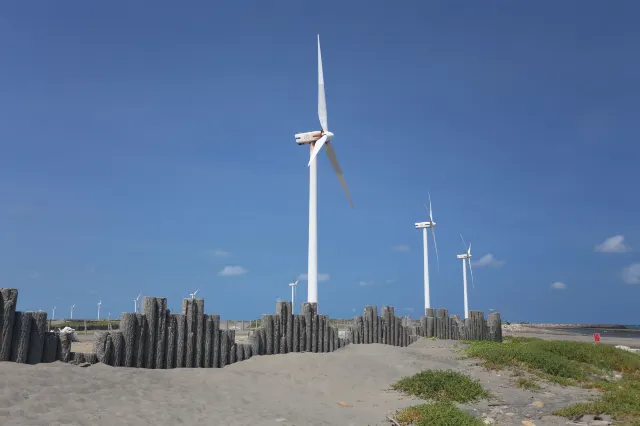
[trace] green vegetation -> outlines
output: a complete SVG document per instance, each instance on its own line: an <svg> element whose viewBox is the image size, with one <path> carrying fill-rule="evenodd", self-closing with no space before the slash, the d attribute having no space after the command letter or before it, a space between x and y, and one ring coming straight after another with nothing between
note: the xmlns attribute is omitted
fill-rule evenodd
<svg viewBox="0 0 640 426"><path fill-rule="evenodd" d="M579 404L559 410L553 414L572 418L587 414L609 414L618 420L636 424L640 424L640 356L610 346L579 342L559 341L549 341L533 338L513 338L504 343L478 341L466 342L469 346L462 350L470 357L482 359L485 367L493 369L521 368L540 378L562 385L570 385L598 389L604 392L601 398L588 403ZM520 386L525 387L531 385L530 380L522 378L517 381ZM614 372L622 373L622 378L616 381Z"/></svg>
<svg viewBox="0 0 640 426"><path fill-rule="evenodd" d="M542 388L540 386L535 379L529 378L519 378L516 382L516 386L517 386L524 389L532 391L538 391Z"/></svg>
<svg viewBox="0 0 640 426"><path fill-rule="evenodd" d="M449 402L436 402L434 403L427 403L416 406L410 407L399 412L396 419L401 425L406 425L425 426L432 425L455 426L478 426L483 425L483 422L471 415L462 411Z"/></svg>
<svg viewBox="0 0 640 426"><path fill-rule="evenodd" d="M444 371L434 370L426 370L410 377L405 377L392 385L393 389L414 396L433 401L401 410L397 416L398 422L403 425L414 425L418 426L435 424L442 425L483 425L480 420L458 409L453 402L464 403L477 401L481 399L487 399L492 396L483 388L479 382L461 373L449 370Z"/></svg>

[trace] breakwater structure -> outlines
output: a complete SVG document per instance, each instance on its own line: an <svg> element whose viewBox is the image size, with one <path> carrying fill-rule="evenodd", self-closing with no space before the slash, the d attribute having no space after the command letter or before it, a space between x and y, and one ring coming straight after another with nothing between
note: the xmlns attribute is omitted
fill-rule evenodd
<svg viewBox="0 0 640 426"><path fill-rule="evenodd" d="M193 368L219 368L260 355L269 355L302 352L322 353L335 351L349 344L369 344L376 343L404 347L416 342L421 336L446 339L502 341L499 313L491 313L487 321L481 311L470 311L470 318L463 320L456 316L449 317L447 309L428 309L419 326L403 324L403 317L396 317L393 306L384 306L380 317L376 306L366 305L363 316L356 316L341 338L338 327L332 326L328 316L317 314L317 304L303 303L300 315L292 315L292 302L276 302L276 314L262 314L259 327L250 332L247 343L235 342L235 330L220 329L220 315L204 314L204 299L183 299L181 314L173 314L167 308L167 299L159 297L143 297L141 313L122 313L118 331L97 331L93 353L76 353L71 351L71 335L61 332L47 331L47 312L16 312L18 289L0 289L0 361L36 364L41 362L102 363L116 367L132 367L154 369Z"/></svg>

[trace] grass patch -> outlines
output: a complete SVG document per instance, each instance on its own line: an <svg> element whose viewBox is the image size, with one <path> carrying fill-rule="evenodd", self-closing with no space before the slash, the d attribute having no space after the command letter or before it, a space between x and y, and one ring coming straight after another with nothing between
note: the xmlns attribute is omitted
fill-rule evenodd
<svg viewBox="0 0 640 426"><path fill-rule="evenodd" d="M541 389L540 385L539 385L535 379L529 378L525 378L521 377L516 380L516 386L521 388L524 389L532 391L540 391Z"/></svg>
<svg viewBox="0 0 640 426"><path fill-rule="evenodd" d="M436 402L418 405L403 410L397 415L396 420L402 425L424 426L431 425L456 426L478 426L483 425L483 422L471 415L462 411L449 402Z"/></svg>
<svg viewBox="0 0 640 426"><path fill-rule="evenodd" d="M392 385L393 389L424 399L431 400L432 402L415 406L399 411L397 418L398 422L403 425L479 425L484 424L471 415L462 411L453 404L455 402L464 403L477 401L481 399L487 399L491 397L490 393L485 390L479 382L461 373L450 370L426 370L410 377L405 377Z"/></svg>
<svg viewBox="0 0 640 426"><path fill-rule="evenodd" d="M428 399L440 401L453 401L463 403L477 401L481 399L489 398L490 394L483 388L479 382L461 373L450 370L426 370L409 377L404 377L396 383L392 385L393 389L424 399Z"/></svg>
<svg viewBox="0 0 640 426"><path fill-rule="evenodd" d="M640 425L640 356L610 346L579 342L561 341L549 341L533 338L513 338L503 343L477 341L469 342L464 351L469 357L482 359L484 367L492 369L522 368L540 378L563 385L572 385L587 388L596 388L604 392L601 398L589 403L579 404L559 410L553 414L571 418L586 414L608 414L619 420ZM609 380L613 372L622 372L622 379L617 381ZM522 387L529 386L528 379L520 378L516 384Z"/></svg>

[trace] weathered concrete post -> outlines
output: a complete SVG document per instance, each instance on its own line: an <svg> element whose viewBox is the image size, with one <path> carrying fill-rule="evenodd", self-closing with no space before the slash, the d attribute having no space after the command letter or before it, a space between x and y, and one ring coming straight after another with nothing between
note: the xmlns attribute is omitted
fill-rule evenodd
<svg viewBox="0 0 640 426"><path fill-rule="evenodd" d="M292 313L292 302L286 302L286 310L287 308L286 315L287 315L286 322L286 349L285 353L293 352L294 342L293 344L294 334L294 321Z"/></svg>
<svg viewBox="0 0 640 426"><path fill-rule="evenodd" d="M488 317L488 337L490 341L497 342L502 342L502 338L501 319L499 312L491 312Z"/></svg>
<svg viewBox="0 0 640 426"><path fill-rule="evenodd" d="M230 347L229 330L220 330L220 368L222 368L229 364L230 358Z"/></svg>
<svg viewBox="0 0 640 426"><path fill-rule="evenodd" d="M304 316L305 328L304 337L305 335L304 344L304 352L312 352L312 307L310 303L304 302L306 303L302 303L301 315Z"/></svg>
<svg viewBox="0 0 640 426"><path fill-rule="evenodd" d="M330 332L330 328L329 319L328 315L323 315L322 326L323 324L323 352L327 353L329 352Z"/></svg>
<svg viewBox="0 0 640 426"><path fill-rule="evenodd" d="M112 366L117 367L122 366L123 360L123 339L122 332L118 330L118 331L113 330L108 333L110 337L113 345L112 360Z"/></svg>
<svg viewBox="0 0 640 426"><path fill-rule="evenodd" d="M0 361L10 361L12 352L12 339L18 295L18 290L13 288L2 288L0 291Z"/></svg>
<svg viewBox="0 0 640 426"><path fill-rule="evenodd" d="M176 314L176 359L175 368L184 368L186 365L186 354L187 332L187 324L186 315L182 314Z"/></svg>
<svg viewBox="0 0 640 426"><path fill-rule="evenodd" d="M213 340L213 319L208 315L204 315L205 329L205 333L204 340L205 338L204 349L204 357L203 368L211 368L213 359L212 360Z"/></svg>
<svg viewBox="0 0 640 426"><path fill-rule="evenodd" d="M269 314L263 314L261 322L266 334L266 341L265 339L266 347L265 354L270 355L274 354L274 316Z"/></svg>
<svg viewBox="0 0 640 426"><path fill-rule="evenodd" d="M46 363L50 363L56 361L57 350L58 346L59 338L56 332L45 332L45 340L43 352L43 358L42 362Z"/></svg>
<svg viewBox="0 0 640 426"><path fill-rule="evenodd" d="M156 354L155 369L166 369L166 343L167 335L166 337L167 329L167 299L159 297L155 298L157 323L156 330Z"/></svg>
<svg viewBox="0 0 640 426"><path fill-rule="evenodd" d="M436 333L437 323L437 310L434 308L427 308L425 314L427 318L426 321L426 337L437 337L437 331Z"/></svg>
<svg viewBox="0 0 640 426"><path fill-rule="evenodd" d="M220 364L220 332L219 334L220 326L220 315L214 314L209 316L213 324L212 325L212 330L211 334L212 338L211 361L211 366L214 368L219 368Z"/></svg>
<svg viewBox="0 0 640 426"><path fill-rule="evenodd" d="M120 321L119 329L122 333L124 341L123 349L124 353L124 359L123 366L128 367L134 367L134 344L136 336L136 313L122 313Z"/></svg>
<svg viewBox="0 0 640 426"><path fill-rule="evenodd" d="M32 365L40 363L42 360L44 346L45 336L47 329L47 312L34 312L32 322L29 340L27 359L27 363Z"/></svg>
<svg viewBox="0 0 640 426"><path fill-rule="evenodd" d="M134 341L134 366L137 368L146 368L146 344L148 332L148 324L147 319L145 315L141 313L136 313L136 329Z"/></svg>
<svg viewBox="0 0 640 426"><path fill-rule="evenodd" d="M145 345L145 364L146 368L151 369L155 368L157 344L158 328L158 311L155 297L143 296L142 305L142 311L146 318L148 326L148 330Z"/></svg>
<svg viewBox="0 0 640 426"><path fill-rule="evenodd" d="M292 322L293 324L292 333L292 343L291 352L300 352L300 317L299 315L295 315Z"/></svg>
<svg viewBox="0 0 640 426"><path fill-rule="evenodd" d="M166 364L166 369L172 369L176 368L177 354L177 315L173 314L167 313L167 327Z"/></svg>
<svg viewBox="0 0 640 426"><path fill-rule="evenodd" d="M196 342L194 354L195 358L193 363L193 367L199 368L203 368L204 356L204 347L205 341L204 336L205 332L204 313L204 299L195 299L195 319L196 323L195 332Z"/></svg>
<svg viewBox="0 0 640 426"><path fill-rule="evenodd" d="M389 311L389 307L387 306L383 306L382 309L382 315L383 337L383 343L388 345L389 343L390 345L389 331L390 333L389 326L390 321L389 316L390 318Z"/></svg>
<svg viewBox="0 0 640 426"><path fill-rule="evenodd" d="M11 361L18 363L26 363L28 354L28 348L30 336L31 326L33 318L33 312L24 312L16 311L14 315L14 329L12 333L11 354Z"/></svg>

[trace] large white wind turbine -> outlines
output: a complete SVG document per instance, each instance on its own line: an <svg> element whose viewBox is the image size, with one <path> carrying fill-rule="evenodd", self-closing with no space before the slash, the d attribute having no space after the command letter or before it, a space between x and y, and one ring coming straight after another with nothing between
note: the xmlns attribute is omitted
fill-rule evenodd
<svg viewBox="0 0 640 426"><path fill-rule="evenodd" d="M137 302L138 302L141 295L141 293L136 297L138 298L133 299L134 303L134 313L137 313Z"/></svg>
<svg viewBox="0 0 640 426"><path fill-rule="evenodd" d="M54 306L52 310L52 321L55 320L55 314L56 306Z"/></svg>
<svg viewBox="0 0 640 426"><path fill-rule="evenodd" d="M296 280L296 281L289 284L290 288L291 286L292 296L292 314L294 313L295 307L295 290L298 283L298 280Z"/></svg>
<svg viewBox="0 0 640 426"><path fill-rule="evenodd" d="M73 304L70 308L70 319L73 319L73 310L75 306L75 304Z"/></svg>
<svg viewBox="0 0 640 426"><path fill-rule="evenodd" d="M317 251L317 155L323 146L333 168L338 177L352 207L353 205L335 152L331 143L334 134L328 130L327 115L320 41L318 37L318 115L322 130L318 131L296 134L296 143L300 145L310 144L310 159L308 165L310 173L309 208L309 237L308 260L308 302L317 304L317 288L318 276Z"/></svg>
<svg viewBox="0 0 640 426"><path fill-rule="evenodd" d="M429 195L429 207L424 206L429 215L429 221L416 223L415 224L416 229L422 229L423 235L424 265L424 287L425 309L425 315L426 313L426 309L430 308L430 291L428 257L428 229L431 229L439 270L439 259L435 231L435 226L436 224L433 219L432 208L430 194Z"/></svg>
<svg viewBox="0 0 640 426"><path fill-rule="evenodd" d="M102 304L101 300L100 300L97 305L98 309L98 314L97 319L100 320L100 314L101 302Z"/></svg>
<svg viewBox="0 0 640 426"><path fill-rule="evenodd" d="M465 319L468 318L468 299L467 282L466 265L465 261L468 262L470 271L471 273L472 285L474 288L473 280L473 276L471 263L470 258L472 257L471 252L471 243L467 246L461 234L461 238L466 250L466 253L458 255L457 254L457 258L462 260L463 274L464 296L464 305Z"/></svg>
<svg viewBox="0 0 640 426"><path fill-rule="evenodd" d="M191 299L195 299L195 297L197 293L199 290L198 288L195 292L191 293L190 292Z"/></svg>

